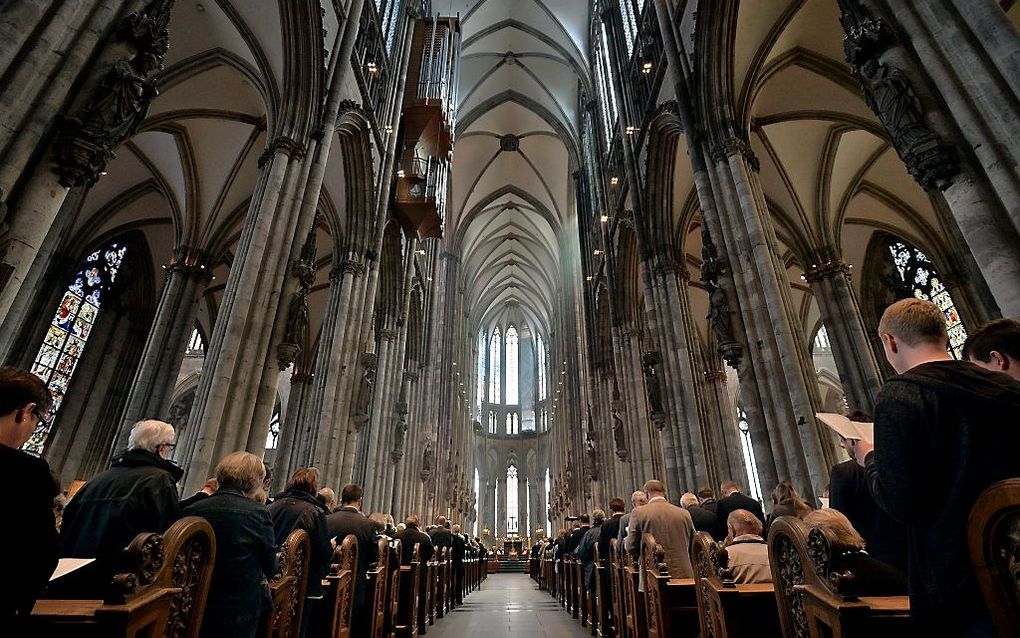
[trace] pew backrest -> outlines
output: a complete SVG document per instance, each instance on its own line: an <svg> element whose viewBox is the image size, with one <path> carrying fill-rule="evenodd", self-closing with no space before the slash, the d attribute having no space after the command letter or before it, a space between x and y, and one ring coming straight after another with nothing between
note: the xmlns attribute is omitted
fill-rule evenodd
<svg viewBox="0 0 1020 638"><path fill-rule="evenodd" d="M774 588L783 636L788 638L808 636L808 625L802 601L794 587L805 583L805 571L810 569L805 551L808 527L796 517L784 517L776 518L770 527L768 537L768 550Z"/></svg>
<svg viewBox="0 0 1020 638"><path fill-rule="evenodd" d="M692 565L695 571L696 591L696 596L699 612L699 625L702 636L711 637L720 635L718 629L718 610L713 610L709 590L710 586L707 580L717 575L719 570L719 549L718 545L712 536L705 532L697 532L693 538L691 552Z"/></svg>
<svg viewBox="0 0 1020 638"><path fill-rule="evenodd" d="M179 520L171 526L163 536L164 556L164 565L156 580L158 586L181 590L172 599L165 634L166 638L197 638L200 630L215 560L216 540L214 531L204 518L191 516Z"/></svg>
<svg viewBox="0 0 1020 638"><path fill-rule="evenodd" d="M1020 632L1020 584L1016 576L1020 559L1020 479L1009 479L990 486L977 500L970 513L968 525L968 542L971 558L986 604L992 616L996 631L999 636L1017 636Z"/></svg>
<svg viewBox="0 0 1020 638"><path fill-rule="evenodd" d="M367 575L368 579L374 583L371 611L372 615L372 630L371 634L373 638L382 638L384 634L385 621L386 617L387 581L389 569L389 546L387 538L381 537L377 541L378 560L375 565L370 567Z"/></svg>
<svg viewBox="0 0 1020 638"><path fill-rule="evenodd" d="M278 551L280 571L270 582L270 588L272 595L272 608L264 622L263 635L272 638L297 638L300 634L310 557L310 539L304 530L297 529L291 532Z"/></svg>
<svg viewBox="0 0 1020 638"><path fill-rule="evenodd" d="M330 637L339 638L350 638L353 606L355 581L358 561L358 543L355 535L347 535L341 543L335 548L328 577L329 585L328 590L332 590L331 600L333 605Z"/></svg>

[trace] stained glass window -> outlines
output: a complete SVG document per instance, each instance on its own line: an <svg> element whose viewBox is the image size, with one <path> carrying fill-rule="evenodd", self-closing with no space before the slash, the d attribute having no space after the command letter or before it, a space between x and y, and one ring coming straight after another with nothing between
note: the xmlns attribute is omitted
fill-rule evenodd
<svg viewBox="0 0 1020 638"><path fill-rule="evenodd" d="M483 330L479 335L477 355L477 372L476 405L479 420L481 420L482 406L485 396L485 374L486 370L485 361L486 345L485 334Z"/></svg>
<svg viewBox="0 0 1020 638"><path fill-rule="evenodd" d="M515 535L519 533L518 480L518 473L515 464L510 464L507 470L506 507L506 519L507 535Z"/></svg>
<svg viewBox="0 0 1020 638"><path fill-rule="evenodd" d="M116 242L107 247L96 251L85 258L81 269L75 276L63 295L32 366L32 372L45 382L53 397L52 405L42 422L22 448L33 455L42 455L52 428L53 420L61 406L71 380L99 314L102 301L116 278L128 248Z"/></svg>
<svg viewBox="0 0 1020 638"><path fill-rule="evenodd" d="M825 327L823 324L817 331L813 344L813 352L827 352L831 350L831 344Z"/></svg>
<svg viewBox="0 0 1020 638"><path fill-rule="evenodd" d="M278 405L274 408L274 412L269 425L269 429L267 434L266 449L271 450L276 449L278 445L280 433L280 420L281 422L280 406Z"/></svg>
<svg viewBox="0 0 1020 638"><path fill-rule="evenodd" d="M477 537L478 535L478 498L480 494L479 488L480 486L480 479L477 467L474 469L473 492L475 496L475 501L474 516L472 536Z"/></svg>
<svg viewBox="0 0 1020 638"><path fill-rule="evenodd" d="M760 502L762 501L762 494L758 470L752 444L746 412L743 408L738 407L737 411L738 423L738 428L740 433L742 449L747 477L751 496Z"/></svg>
<svg viewBox="0 0 1020 638"><path fill-rule="evenodd" d="M495 328L490 339L489 348L489 403L500 403L501 398L500 393L501 357L501 351L502 343L499 329Z"/></svg>
<svg viewBox="0 0 1020 638"><path fill-rule="evenodd" d="M538 373L538 383L539 401L544 401L547 396L547 359L544 342L541 336L537 334L536 339L536 354Z"/></svg>
<svg viewBox="0 0 1020 638"><path fill-rule="evenodd" d="M628 59L632 56L635 41L637 37L638 29L638 22L640 18L640 11L632 0L620 0L619 4L623 28L623 37Z"/></svg>
<svg viewBox="0 0 1020 638"><path fill-rule="evenodd" d="M518 428L518 418L516 413L512 412L506 414L506 434L511 435L515 435L519 433Z"/></svg>
<svg viewBox="0 0 1020 638"><path fill-rule="evenodd" d="M506 376L506 403L510 405L515 405L519 403L519 338L517 330L514 326L510 326L507 330L506 335L506 364L505 368Z"/></svg>
<svg viewBox="0 0 1020 638"><path fill-rule="evenodd" d="M205 340L198 327L194 328L185 351L186 356L204 356L206 348Z"/></svg>
<svg viewBox="0 0 1020 638"><path fill-rule="evenodd" d="M489 416L489 433L494 434L496 433L496 415L494 411L490 411Z"/></svg>
<svg viewBox="0 0 1020 638"><path fill-rule="evenodd" d="M546 536L551 536L551 520L548 513L551 509L550 503L551 481L550 469L547 467L545 475L545 504L547 509L546 516Z"/></svg>
<svg viewBox="0 0 1020 638"><path fill-rule="evenodd" d="M904 286L917 298L934 302L945 314L949 339L948 352L956 359L962 359L962 350L967 337L967 332L951 295L931 260L919 248L900 240L892 240L888 246L895 266Z"/></svg>
<svg viewBox="0 0 1020 638"><path fill-rule="evenodd" d="M600 33L601 37L596 43L595 50L597 91L602 115L605 140L607 144L611 140L617 119L617 105L616 88L614 84L614 73L607 41L607 32L604 24L602 24Z"/></svg>

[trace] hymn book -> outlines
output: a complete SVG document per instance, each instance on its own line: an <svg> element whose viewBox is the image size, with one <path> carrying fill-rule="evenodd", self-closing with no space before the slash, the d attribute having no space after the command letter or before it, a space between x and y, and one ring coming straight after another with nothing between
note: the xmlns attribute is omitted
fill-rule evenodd
<svg viewBox="0 0 1020 638"><path fill-rule="evenodd" d="M874 443L874 423L853 421L843 415L834 413L816 413L816 417L818 418L843 439L854 440L862 440L868 443Z"/></svg>

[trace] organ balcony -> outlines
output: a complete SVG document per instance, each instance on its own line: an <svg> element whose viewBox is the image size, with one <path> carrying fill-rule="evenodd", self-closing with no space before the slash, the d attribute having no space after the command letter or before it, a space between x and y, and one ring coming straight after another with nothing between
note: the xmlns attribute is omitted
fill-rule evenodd
<svg viewBox="0 0 1020 638"><path fill-rule="evenodd" d="M402 108L402 151L397 173L396 208L406 228L415 231L419 238L442 237L450 161L453 148L456 119L460 47L460 32L459 17L442 17L437 15L417 20L414 30L407 79L404 89Z"/></svg>

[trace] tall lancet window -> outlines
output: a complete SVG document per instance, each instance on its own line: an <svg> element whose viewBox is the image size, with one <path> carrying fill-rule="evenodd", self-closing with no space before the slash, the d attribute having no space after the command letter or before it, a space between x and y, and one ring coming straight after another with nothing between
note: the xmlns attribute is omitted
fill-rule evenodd
<svg viewBox="0 0 1020 638"><path fill-rule="evenodd" d="M505 506L507 535L515 535L519 533L518 481L518 474L516 465L510 464L507 470L506 507Z"/></svg>
<svg viewBox="0 0 1020 638"><path fill-rule="evenodd" d="M933 302L942 310L946 318L949 341L948 351L955 359L961 359L963 347L967 337L967 332L960 317L954 301L941 276L927 255L915 246L899 240L892 240L888 247L897 270L902 280L902 285L910 291L916 298Z"/></svg>
<svg viewBox="0 0 1020 638"><path fill-rule="evenodd" d="M489 403L500 403L501 350L502 346L500 331L498 327L493 330L489 345Z"/></svg>
<svg viewBox="0 0 1020 638"><path fill-rule="evenodd" d="M746 412L742 407L737 407L738 427L740 433L742 450L750 493L751 496L760 502L763 500L758 470L755 456L752 444Z"/></svg>
<svg viewBox="0 0 1020 638"><path fill-rule="evenodd" d="M484 330L479 334L477 356L477 376L476 399L476 410L479 420L481 420L482 406L485 396L485 374L486 370L485 359L486 343Z"/></svg>
<svg viewBox="0 0 1020 638"><path fill-rule="evenodd" d="M547 359L544 342L540 335L536 335L536 354L538 374L538 389L539 401L543 401L546 399L548 390L547 367Z"/></svg>
<svg viewBox="0 0 1020 638"><path fill-rule="evenodd" d="M51 408L23 447L25 451L38 456L43 453L52 428L53 420L60 408L69 385L100 312L102 302L116 278L128 247L113 242L105 248L96 251L86 257L81 267L64 293L34 361L31 371L45 382L53 397Z"/></svg>
<svg viewBox="0 0 1020 638"><path fill-rule="evenodd" d="M506 337L506 403L509 405L515 405L519 403L519 338L517 330L513 325L507 328Z"/></svg>
<svg viewBox="0 0 1020 638"><path fill-rule="evenodd" d="M547 509L545 514L546 522L545 526L546 530L546 535L547 537L551 536L551 520L549 517L549 513L551 510L550 502L551 484L551 477L549 468L547 466L545 476L545 500L544 502Z"/></svg>

